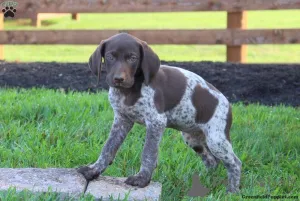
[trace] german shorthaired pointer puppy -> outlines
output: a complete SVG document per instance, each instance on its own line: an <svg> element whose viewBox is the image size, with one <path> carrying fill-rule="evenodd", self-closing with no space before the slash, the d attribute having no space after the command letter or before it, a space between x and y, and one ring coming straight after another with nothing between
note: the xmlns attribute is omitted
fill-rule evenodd
<svg viewBox="0 0 300 201"><path fill-rule="evenodd" d="M97 161L92 165L80 167L78 171L89 181L97 177L111 164L120 146L133 126L135 122L146 126L146 138L143 151L140 171L135 175L128 177L124 183L135 186L144 187L149 184L153 172L157 165L158 149L161 138L165 128L173 128L182 132L183 139L202 159L207 168L215 168L221 160L227 169L228 173L228 192L238 192L241 172L242 163L233 151L229 136L232 119L231 105L222 93L199 76L189 71L176 67L161 65L158 57L146 43L126 33L121 33L103 40L89 59L89 66L93 73L100 77L101 68L104 64L107 74L106 80L109 85L109 99L114 112L114 120L109 137Z"/></svg>

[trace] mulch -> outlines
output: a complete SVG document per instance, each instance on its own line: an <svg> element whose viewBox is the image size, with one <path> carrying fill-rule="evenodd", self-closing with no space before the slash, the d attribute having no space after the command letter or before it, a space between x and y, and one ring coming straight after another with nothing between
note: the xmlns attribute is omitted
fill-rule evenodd
<svg viewBox="0 0 300 201"><path fill-rule="evenodd" d="M162 61L162 64L165 64L180 67L189 70L201 76L206 80L211 83L223 93L232 103L241 102L245 104L254 103L259 103L265 105L276 105L281 104L300 107L300 65L296 64L242 64L215 62L182 62ZM106 73L103 71L99 85L97 85L97 78L90 72L86 63L58 63L54 62L46 63L42 62L28 63L11 63L0 61L0 87L10 87L25 88L40 87L54 89L63 89L67 92L72 91L83 91L96 92L100 90L107 90L108 86L105 80Z"/></svg>

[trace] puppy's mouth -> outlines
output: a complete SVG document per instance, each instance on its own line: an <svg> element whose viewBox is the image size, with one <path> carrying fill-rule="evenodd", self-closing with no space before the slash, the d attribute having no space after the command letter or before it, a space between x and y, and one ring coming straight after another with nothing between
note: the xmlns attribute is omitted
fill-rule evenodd
<svg viewBox="0 0 300 201"><path fill-rule="evenodd" d="M127 88L121 83L114 83L112 87L119 88Z"/></svg>
<svg viewBox="0 0 300 201"><path fill-rule="evenodd" d="M112 76L107 76L106 78L106 82L110 87L119 88L130 88L132 87L134 83L134 79L127 79L121 82L116 82L110 77Z"/></svg>
<svg viewBox="0 0 300 201"><path fill-rule="evenodd" d="M131 88L132 86L132 84L131 83L123 82L121 83L113 83L111 87L120 88Z"/></svg>

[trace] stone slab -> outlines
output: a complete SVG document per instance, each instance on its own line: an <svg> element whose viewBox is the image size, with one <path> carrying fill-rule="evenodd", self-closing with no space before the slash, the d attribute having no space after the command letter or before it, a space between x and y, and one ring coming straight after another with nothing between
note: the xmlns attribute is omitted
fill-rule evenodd
<svg viewBox="0 0 300 201"><path fill-rule="evenodd" d="M78 197L83 194L87 183L85 179L81 174L77 173L76 169L60 168L49 168L45 169L35 168L0 168L0 191L5 191L14 186L18 192L26 189L32 192L48 192L50 188L52 192L60 193L63 197L65 196ZM127 201L159 201L160 199L162 187L160 183L156 182L151 182L147 187L143 188L134 187L126 184L124 182L126 178L119 178L104 176L99 176L98 178L90 182L89 183L85 193L90 194L96 198L105 201L111 200L111 195L116 200L123 200L128 193Z"/></svg>
<svg viewBox="0 0 300 201"><path fill-rule="evenodd" d="M124 181L127 179L123 177L114 178L114 177L99 176L96 180L90 181L86 191L86 194L90 193L92 195L97 199L101 199L104 201L109 201L111 196L116 200L120 199L120 200L124 199L127 194L128 194L127 200L130 201L145 201L143 200L152 201L159 201L161 196L162 186L159 182L151 182L147 187L141 188L131 186L124 183Z"/></svg>
<svg viewBox="0 0 300 201"><path fill-rule="evenodd" d="M86 180L81 174L77 173L75 169L53 168L44 169L34 168L19 168L15 169L11 168L0 168L0 190L8 190L9 187L15 187L17 191L21 191L26 189L33 192L48 192L50 186L52 192L56 192L61 193L65 195L75 196L76 197L81 195L84 191L86 184Z"/></svg>

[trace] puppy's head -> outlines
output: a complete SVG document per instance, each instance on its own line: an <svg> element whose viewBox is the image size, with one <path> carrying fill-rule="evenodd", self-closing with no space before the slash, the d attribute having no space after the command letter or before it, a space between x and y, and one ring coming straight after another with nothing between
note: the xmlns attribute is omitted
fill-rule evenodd
<svg viewBox="0 0 300 201"><path fill-rule="evenodd" d="M147 86L148 85L159 69L160 61L158 57L147 44L147 43L136 38L130 35L125 33L121 33L113 36L107 39L102 41L95 51L90 57L89 62L89 66L92 72L97 75L99 80L100 76L102 65L104 65L107 72L106 80L109 86L119 88L131 88L136 80L141 78ZM104 62L102 64L102 58L104 58Z"/></svg>

